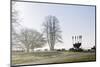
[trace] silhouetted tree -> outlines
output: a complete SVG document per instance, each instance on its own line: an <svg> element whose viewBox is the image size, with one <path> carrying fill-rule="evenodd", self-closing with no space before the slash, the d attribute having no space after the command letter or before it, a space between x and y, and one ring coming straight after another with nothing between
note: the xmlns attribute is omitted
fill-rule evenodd
<svg viewBox="0 0 100 67"><path fill-rule="evenodd" d="M76 42L73 43L73 47L76 49L79 49L82 43L82 35L78 35L80 36L72 36L72 40Z"/></svg>
<svg viewBox="0 0 100 67"><path fill-rule="evenodd" d="M81 45L81 43L77 43L73 44L73 45L75 49L79 49Z"/></svg>
<svg viewBox="0 0 100 67"><path fill-rule="evenodd" d="M51 51L55 50L54 49L55 43L59 42L63 42L61 40L62 38L60 34L61 33L59 25L59 21L58 20L55 16L52 16L48 15L50 16L46 16L45 21L43 24L44 28L44 32L46 36L47 41L49 45Z"/></svg>

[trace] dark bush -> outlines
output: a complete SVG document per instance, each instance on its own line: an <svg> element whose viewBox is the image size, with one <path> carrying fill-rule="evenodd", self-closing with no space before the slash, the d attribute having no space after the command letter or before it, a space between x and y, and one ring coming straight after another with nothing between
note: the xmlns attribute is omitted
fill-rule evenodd
<svg viewBox="0 0 100 67"><path fill-rule="evenodd" d="M70 48L69 51L78 52L80 52L84 50L81 48L77 49L73 48Z"/></svg>
<svg viewBox="0 0 100 67"><path fill-rule="evenodd" d="M66 51L66 49L64 48L60 49L56 49L56 51Z"/></svg>
<svg viewBox="0 0 100 67"><path fill-rule="evenodd" d="M70 48L69 51L74 51L75 49L74 48Z"/></svg>
<svg viewBox="0 0 100 67"><path fill-rule="evenodd" d="M48 49L44 49L44 51L48 51Z"/></svg>
<svg viewBox="0 0 100 67"><path fill-rule="evenodd" d="M79 52L84 50L81 48L80 48L76 51L80 51Z"/></svg>
<svg viewBox="0 0 100 67"><path fill-rule="evenodd" d="M88 52L92 51L90 50L92 49L88 49Z"/></svg>
<svg viewBox="0 0 100 67"><path fill-rule="evenodd" d="M66 51L66 49L64 48L62 48L62 51Z"/></svg>
<svg viewBox="0 0 100 67"><path fill-rule="evenodd" d="M56 49L56 51L62 51L60 49Z"/></svg>
<svg viewBox="0 0 100 67"><path fill-rule="evenodd" d="M96 47L94 46L90 49L95 50L96 50Z"/></svg>

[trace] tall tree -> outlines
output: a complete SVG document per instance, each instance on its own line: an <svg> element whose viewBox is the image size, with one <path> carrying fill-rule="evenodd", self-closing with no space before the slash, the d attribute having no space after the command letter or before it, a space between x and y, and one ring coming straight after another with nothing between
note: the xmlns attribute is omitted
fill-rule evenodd
<svg viewBox="0 0 100 67"><path fill-rule="evenodd" d="M46 41L45 40L42 34L38 32L35 30L24 28L26 29L21 29L21 31L18 35L18 37L17 37L20 43L23 44L26 50L26 52L29 52L30 49L34 50L34 48L36 48L43 47Z"/></svg>
<svg viewBox="0 0 100 67"><path fill-rule="evenodd" d="M11 12L12 20L12 33L16 33L15 29L19 24L19 17L18 19L19 15L18 17L19 14L18 10L16 8L16 2L14 1L12 1L12 14Z"/></svg>
<svg viewBox="0 0 100 67"><path fill-rule="evenodd" d="M15 45L17 42L17 34L16 29L19 24L18 17L18 11L16 9L16 2L14 1L12 1L12 8L11 12L12 10L11 15L12 16L11 19L12 19L11 22L12 22L11 25L12 25L11 28L12 32L11 30L12 37L11 35L12 39L12 45Z"/></svg>
<svg viewBox="0 0 100 67"><path fill-rule="evenodd" d="M54 49L55 44L58 42L62 42L62 38L60 34L61 34L61 29L60 31L59 23L58 19L54 16L48 15L50 16L46 16L45 21L43 24L44 28L44 32L46 36L46 39L49 45L51 51L55 50Z"/></svg>

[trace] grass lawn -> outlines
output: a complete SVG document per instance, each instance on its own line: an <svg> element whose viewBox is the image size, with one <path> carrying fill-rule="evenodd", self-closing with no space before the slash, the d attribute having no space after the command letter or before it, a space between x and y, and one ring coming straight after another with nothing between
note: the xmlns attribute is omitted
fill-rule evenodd
<svg viewBox="0 0 100 67"><path fill-rule="evenodd" d="M40 52L26 53L12 53L12 63L13 65L28 64L39 64L52 63L56 63L71 62L75 62L90 61L95 61L96 60L95 53L91 52L71 52L65 51L67 52L63 51L65 52Z"/></svg>

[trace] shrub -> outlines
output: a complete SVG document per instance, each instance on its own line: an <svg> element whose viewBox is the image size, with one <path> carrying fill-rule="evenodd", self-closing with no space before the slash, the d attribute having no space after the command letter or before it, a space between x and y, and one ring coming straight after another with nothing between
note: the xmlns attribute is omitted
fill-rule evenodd
<svg viewBox="0 0 100 67"><path fill-rule="evenodd" d="M64 48L62 48L62 51L66 51L66 49Z"/></svg>
<svg viewBox="0 0 100 67"><path fill-rule="evenodd" d="M44 49L44 51L48 51L48 49Z"/></svg>
<svg viewBox="0 0 100 67"><path fill-rule="evenodd" d="M75 49L74 48L70 48L69 51L74 51Z"/></svg>
<svg viewBox="0 0 100 67"><path fill-rule="evenodd" d="M66 51L66 49L64 48L60 49L56 49L56 51Z"/></svg>
<svg viewBox="0 0 100 67"><path fill-rule="evenodd" d="M57 49L57 51L61 51L61 49Z"/></svg>
<svg viewBox="0 0 100 67"><path fill-rule="evenodd" d="M96 47L94 46L90 49L92 50L96 50Z"/></svg>
<svg viewBox="0 0 100 67"><path fill-rule="evenodd" d="M70 48L69 51L80 52L84 50L81 48L77 49L73 48Z"/></svg>

